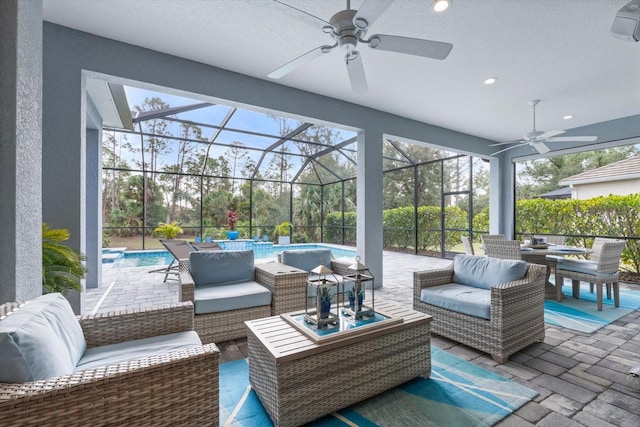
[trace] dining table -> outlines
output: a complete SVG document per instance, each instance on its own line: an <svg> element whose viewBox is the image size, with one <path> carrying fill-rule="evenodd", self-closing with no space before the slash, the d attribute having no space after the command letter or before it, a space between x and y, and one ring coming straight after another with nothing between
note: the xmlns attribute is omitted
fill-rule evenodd
<svg viewBox="0 0 640 427"><path fill-rule="evenodd" d="M557 299L557 293L556 286L549 281L551 270L554 270L560 257L575 255L585 255L593 252L591 249L573 246L563 245L545 244L547 245L521 245L521 253L522 259L528 262L547 266L545 286L545 299Z"/></svg>

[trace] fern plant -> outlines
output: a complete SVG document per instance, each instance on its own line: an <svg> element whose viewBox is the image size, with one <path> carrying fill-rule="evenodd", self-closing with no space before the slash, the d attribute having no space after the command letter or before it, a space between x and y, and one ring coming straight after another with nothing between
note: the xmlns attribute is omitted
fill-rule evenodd
<svg viewBox="0 0 640 427"><path fill-rule="evenodd" d="M43 286L46 292L61 292L63 294L72 289L81 291L80 280L84 277L86 270L82 262L86 258L73 249L61 243L69 239L71 233L66 229L52 229L46 224L42 224L42 264Z"/></svg>

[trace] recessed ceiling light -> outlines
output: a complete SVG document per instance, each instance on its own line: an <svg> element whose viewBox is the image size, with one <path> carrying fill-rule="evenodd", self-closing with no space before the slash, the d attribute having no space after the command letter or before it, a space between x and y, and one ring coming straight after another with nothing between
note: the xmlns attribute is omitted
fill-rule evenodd
<svg viewBox="0 0 640 427"><path fill-rule="evenodd" d="M566 115L562 118L565 120L568 120L573 118L575 116L571 115Z"/></svg>
<svg viewBox="0 0 640 427"><path fill-rule="evenodd" d="M490 77L486 79L485 78L484 83L486 85L490 85L495 83L498 79L497 77Z"/></svg>
<svg viewBox="0 0 640 427"><path fill-rule="evenodd" d="M432 5L432 9L436 12L442 12L446 10L450 5L452 1L453 0L434 0L433 4Z"/></svg>

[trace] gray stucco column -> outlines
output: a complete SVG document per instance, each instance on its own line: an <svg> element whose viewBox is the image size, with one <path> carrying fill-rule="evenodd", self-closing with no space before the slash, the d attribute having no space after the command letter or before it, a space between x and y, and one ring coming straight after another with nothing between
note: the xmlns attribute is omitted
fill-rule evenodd
<svg viewBox="0 0 640 427"><path fill-rule="evenodd" d="M490 233L494 234L503 233L507 239L513 239L515 205L514 184L514 179L515 169L512 162L508 159L504 157L492 158L490 162Z"/></svg>
<svg viewBox="0 0 640 427"><path fill-rule="evenodd" d="M42 220L53 228L63 228L69 230L70 238L63 243L86 255L86 213L87 209L86 184L86 79L73 50L57 49L55 43L48 37L43 38L43 109L42 120L44 132L42 136L43 142L42 181ZM69 301L76 314L82 313L84 293L71 290L65 296ZM88 270L87 281L92 275L97 277L95 270ZM81 286L85 287L85 279Z"/></svg>
<svg viewBox="0 0 640 427"><path fill-rule="evenodd" d="M359 132L357 138L357 241L358 255L362 258L361 262L367 266L374 277L374 283L376 287L382 286L383 270L383 184L382 163L383 132L367 129L366 132Z"/></svg>
<svg viewBox="0 0 640 427"><path fill-rule="evenodd" d="M100 284L102 273L102 236L101 232L102 218L102 193L101 189L102 173L102 131L93 129L87 129L86 134L87 155L86 174L86 202L87 206L86 211L86 266L88 273L86 276L86 288L98 288Z"/></svg>
<svg viewBox="0 0 640 427"><path fill-rule="evenodd" d="M41 198L42 122L42 0L1 0L0 6L0 201L0 281L0 302L32 299L42 294L42 244L41 231L42 203Z"/></svg>

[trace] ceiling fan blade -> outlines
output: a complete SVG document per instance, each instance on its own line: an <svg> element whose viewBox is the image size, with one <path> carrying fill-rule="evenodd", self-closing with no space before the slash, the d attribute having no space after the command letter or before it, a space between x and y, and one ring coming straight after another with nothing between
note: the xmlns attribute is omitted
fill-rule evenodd
<svg viewBox="0 0 640 427"><path fill-rule="evenodd" d="M379 50L383 50L443 60L448 56L454 46L449 43L391 35L377 34L371 37L368 41L370 47Z"/></svg>
<svg viewBox="0 0 640 427"><path fill-rule="evenodd" d="M365 30L371 26L379 17L395 0L367 0L359 9L353 19L354 24L360 29Z"/></svg>
<svg viewBox="0 0 640 427"><path fill-rule="evenodd" d="M554 130L550 131L547 131L540 135L535 138L533 139L537 141L542 141L560 134L565 133L565 131L563 130Z"/></svg>
<svg viewBox="0 0 640 427"><path fill-rule="evenodd" d="M268 76L269 77L274 79L278 79L295 70L307 63L320 56L330 51L334 46L328 46L324 45L314 49L302 55L291 61L279 68L271 72Z"/></svg>
<svg viewBox="0 0 640 427"><path fill-rule="evenodd" d="M363 93L368 91L367 83L363 65L360 52L356 51L352 51L350 59L349 54L345 57L347 69L352 88L356 92ZM358 55L353 56L354 53Z"/></svg>
<svg viewBox="0 0 640 427"><path fill-rule="evenodd" d="M526 141L525 143L522 143L511 146L503 149L491 154L493 156L499 154L508 150L527 145Z"/></svg>
<svg viewBox="0 0 640 427"><path fill-rule="evenodd" d="M596 136L568 136L566 137L556 137L548 138L547 141L552 142L592 142L596 141L598 137Z"/></svg>
<svg viewBox="0 0 640 427"><path fill-rule="evenodd" d="M334 27L328 22L323 19L309 13L301 9L297 8L282 1L276 0L270 0L264 3L268 6L271 6L277 8L287 14L308 24L316 28L321 29L326 26Z"/></svg>
<svg viewBox="0 0 640 427"><path fill-rule="evenodd" d="M510 141L497 143L491 144L488 145L490 146L500 146L508 144L513 144L525 142L526 141L521 140L518 140L514 141Z"/></svg>
<svg viewBox="0 0 640 427"><path fill-rule="evenodd" d="M538 142L534 141L530 143L540 154L544 154L550 151L550 149L542 142Z"/></svg>

